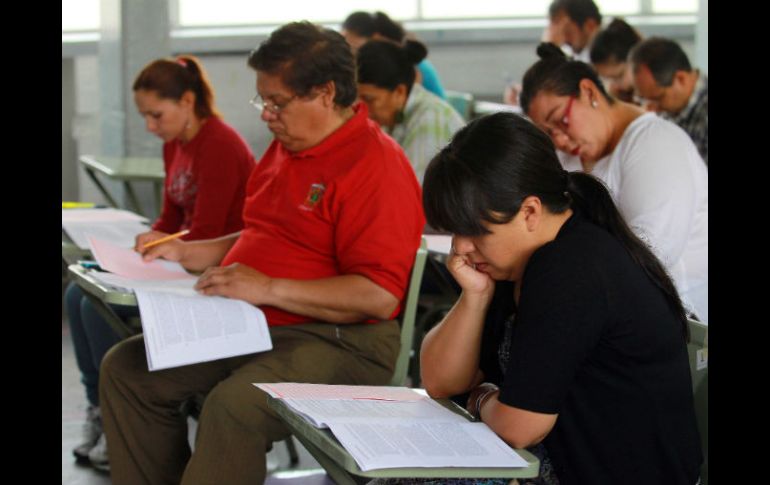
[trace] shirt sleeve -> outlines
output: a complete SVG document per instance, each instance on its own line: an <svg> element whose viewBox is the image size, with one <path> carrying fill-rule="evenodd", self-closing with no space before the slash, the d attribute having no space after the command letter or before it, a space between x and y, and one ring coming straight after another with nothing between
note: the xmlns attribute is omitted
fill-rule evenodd
<svg viewBox="0 0 770 485"><path fill-rule="evenodd" d="M448 144L453 134L463 126L463 121L451 106L426 106L415 113L413 119L409 120L403 144L403 148L413 168L421 185L428 164L441 148Z"/></svg>
<svg viewBox="0 0 770 485"><path fill-rule="evenodd" d="M341 272L345 274L361 274L391 293L399 300L403 299L425 221L421 204L421 191L409 166L399 153L401 149L391 140L392 145L378 153L376 148L371 148L372 156L378 159L359 165L355 179L348 180L344 199L340 202L335 230L335 249Z"/></svg>

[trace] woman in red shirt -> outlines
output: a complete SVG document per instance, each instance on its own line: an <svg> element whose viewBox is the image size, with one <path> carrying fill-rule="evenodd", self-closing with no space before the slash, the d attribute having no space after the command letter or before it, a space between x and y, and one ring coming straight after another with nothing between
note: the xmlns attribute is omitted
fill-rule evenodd
<svg viewBox="0 0 770 485"><path fill-rule="evenodd" d="M249 147L240 135L222 120L214 102L214 91L200 62L194 56L181 56L171 59L160 59L150 62L136 77L133 87L135 102L140 115L145 119L147 131L163 139L163 157L166 174L162 212L150 231L137 235L136 248L165 235L187 229L186 240L210 239L239 231L243 228L242 214L246 182L256 162ZM99 366L103 357L119 338L83 294L78 285L70 284L66 297L68 318L77 360L89 403L84 431L83 443L72 449L76 459L103 470L109 470L106 442L102 433L98 397ZM122 317L137 315L137 308L114 305L113 309Z"/></svg>

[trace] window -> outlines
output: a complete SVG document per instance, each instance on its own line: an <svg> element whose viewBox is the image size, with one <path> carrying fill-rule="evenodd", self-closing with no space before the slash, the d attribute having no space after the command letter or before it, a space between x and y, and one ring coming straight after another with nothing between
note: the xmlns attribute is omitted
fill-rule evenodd
<svg viewBox="0 0 770 485"><path fill-rule="evenodd" d="M357 10L373 11L382 10L398 21L523 18L545 18L551 0L513 0L505 2L498 0L370 0L364 3L357 0L333 0L322 2L315 0L281 0L274 2L232 0L166 0L172 2L172 10L178 13L175 27L282 25L287 22L306 19L317 23L338 24L350 13ZM594 0L605 17L647 14L697 13L699 0L650 0L653 12L642 12L644 0ZM98 31L100 24L100 0L62 0L62 32Z"/></svg>
<svg viewBox="0 0 770 485"><path fill-rule="evenodd" d="M698 0L652 0L652 8L654 13L694 13L698 12Z"/></svg>
<svg viewBox="0 0 770 485"><path fill-rule="evenodd" d="M177 0L179 4L178 22L180 27L194 27L218 25L279 25L296 20L308 20L319 23L338 23L345 19L351 12L362 9L361 1L351 0L322 1L314 0L281 0L274 2L231 0L218 0L214 3L210 0ZM367 11L383 10L396 19L414 18L417 16L417 2L413 0L371 0L365 3Z"/></svg>
<svg viewBox="0 0 770 485"><path fill-rule="evenodd" d="M100 26L100 0L62 0L62 32L68 32L89 31L98 30Z"/></svg>

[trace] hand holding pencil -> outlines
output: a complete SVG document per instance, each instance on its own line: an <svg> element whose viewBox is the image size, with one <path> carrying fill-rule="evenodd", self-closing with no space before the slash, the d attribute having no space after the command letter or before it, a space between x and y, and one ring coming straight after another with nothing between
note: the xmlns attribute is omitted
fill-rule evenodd
<svg viewBox="0 0 770 485"><path fill-rule="evenodd" d="M189 229L172 234L168 234L158 231L151 231L137 235L134 250L140 253L147 262L158 257L162 257L173 261L178 259L175 255L174 247L182 243L177 239L190 233ZM165 244L176 240L177 244ZM156 250L149 251L154 248Z"/></svg>

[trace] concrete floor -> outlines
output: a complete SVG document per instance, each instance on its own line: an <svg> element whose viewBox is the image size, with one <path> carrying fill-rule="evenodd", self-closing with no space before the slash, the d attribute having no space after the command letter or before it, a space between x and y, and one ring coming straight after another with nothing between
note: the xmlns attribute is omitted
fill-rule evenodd
<svg viewBox="0 0 770 485"><path fill-rule="evenodd" d="M111 483L109 476L90 467L77 465L71 450L79 443L87 405L83 387L80 381L80 376L75 360L72 343L66 318L66 312L62 309L62 485L107 485ZM320 466L299 443L295 440L300 460L299 466L293 470L288 469L289 459L286 447L281 443L277 443L268 455L268 470L272 472L266 483L285 484L291 483L314 484L334 484L323 472ZM190 438L194 436L196 422L190 418Z"/></svg>

